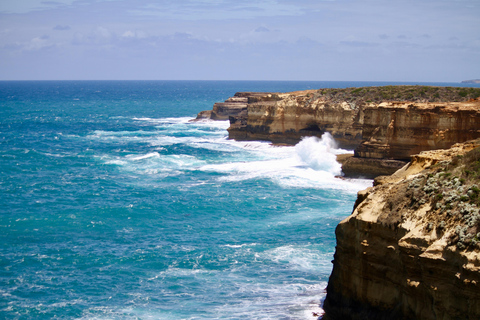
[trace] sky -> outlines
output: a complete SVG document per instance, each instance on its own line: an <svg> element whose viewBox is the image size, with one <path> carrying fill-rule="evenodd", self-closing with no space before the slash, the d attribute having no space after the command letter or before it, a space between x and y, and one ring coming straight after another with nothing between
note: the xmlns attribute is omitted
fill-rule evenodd
<svg viewBox="0 0 480 320"><path fill-rule="evenodd" d="M53 0L0 0L0 80L286 80L455 82L480 78L480 0Z"/></svg>

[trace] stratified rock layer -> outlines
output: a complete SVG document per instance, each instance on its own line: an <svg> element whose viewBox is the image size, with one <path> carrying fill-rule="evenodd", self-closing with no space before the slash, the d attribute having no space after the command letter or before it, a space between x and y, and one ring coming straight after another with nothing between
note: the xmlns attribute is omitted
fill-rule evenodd
<svg viewBox="0 0 480 320"><path fill-rule="evenodd" d="M389 177L378 177L375 182L376 186L359 192L353 213L338 225L336 231L337 244L333 269L328 286L326 299L324 303L325 319L430 319L480 319L480 189L477 184L480 180L480 141L456 145L452 149L425 152L413 157L411 163Z"/></svg>
<svg viewBox="0 0 480 320"><path fill-rule="evenodd" d="M277 143L294 144L300 141L303 136L319 136L328 131L334 138L340 147L354 149L362 140L361 132L362 124L362 108L354 103L340 102L334 102L315 96L316 90L309 90L289 93L272 93L248 98L247 112L244 117L230 117L231 125L228 130L230 138L238 140L265 140Z"/></svg>
<svg viewBox="0 0 480 320"><path fill-rule="evenodd" d="M290 142L295 143L305 136L319 136L328 131L342 148L355 148L360 142L362 138L362 112L360 107L346 103L332 103L322 99L312 99L314 92L304 91L294 93L279 95L280 100L266 103L262 101L249 105L246 129L252 139L265 139L277 142Z"/></svg>
<svg viewBox="0 0 480 320"><path fill-rule="evenodd" d="M238 92L232 97L228 98L225 102L221 102L215 103L212 110L204 111L200 112L197 116L197 120L207 119L216 120L228 120L232 117L237 118L243 118L247 116L247 108L248 104L256 101L262 98L271 94L267 93L257 92Z"/></svg>
<svg viewBox="0 0 480 320"><path fill-rule="evenodd" d="M355 156L343 163L343 172L350 177L373 177L384 174L391 174L400 168L409 160L410 156L421 151L448 148L455 143L480 138L480 100L476 99L480 94L480 89L468 88L410 86L388 86L380 87L311 90L286 93L263 93L241 92L221 103L216 103L211 112L201 112L196 119L230 120L229 138L239 140L264 140L279 144L296 144L305 136L321 136L328 131L342 149L355 149ZM463 102L441 102L445 100Z"/></svg>
<svg viewBox="0 0 480 320"><path fill-rule="evenodd" d="M355 150L355 156L364 158L409 160L411 155L427 150L442 149L447 149L455 143L467 141L480 137L480 101L476 100L469 102L427 103L393 102L384 102L377 105L371 105L364 109L363 133L363 143Z"/></svg>

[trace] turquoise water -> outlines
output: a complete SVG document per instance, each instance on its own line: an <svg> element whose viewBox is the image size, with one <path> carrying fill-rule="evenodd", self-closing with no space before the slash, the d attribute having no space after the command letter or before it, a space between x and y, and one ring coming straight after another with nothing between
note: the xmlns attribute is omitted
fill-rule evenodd
<svg viewBox="0 0 480 320"><path fill-rule="evenodd" d="M369 180L343 180L333 177L340 172L334 155L347 151L336 149L330 137L305 139L294 147L275 147L265 142L239 142L226 139L228 122L189 122L199 111L210 109L215 102L224 100L238 91L289 91L312 88L356 86L360 83L291 82L113 81L96 82L0 82L0 318L23 319L313 319L312 312L320 312L335 246L334 227L351 212L357 191L371 185Z"/></svg>

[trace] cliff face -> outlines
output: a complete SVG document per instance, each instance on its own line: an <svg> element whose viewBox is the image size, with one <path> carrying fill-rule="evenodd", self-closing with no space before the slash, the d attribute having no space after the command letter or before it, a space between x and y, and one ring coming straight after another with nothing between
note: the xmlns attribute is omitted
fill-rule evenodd
<svg viewBox="0 0 480 320"><path fill-rule="evenodd" d="M455 143L480 138L480 100L473 100L468 102L428 103L396 102L385 102L378 104L370 104L363 109L364 116L362 131L363 141L355 150L355 156L347 160L343 165L343 170L346 176L354 177L359 176L367 178L373 178L379 175L391 174L403 166L408 159L413 155L423 151L441 149L447 149Z"/></svg>
<svg viewBox="0 0 480 320"><path fill-rule="evenodd" d="M480 319L480 189L477 184L480 180L480 140L455 146L451 149L425 152L413 157L411 163L389 177L381 177L376 180L376 186L360 192L352 215L340 223L336 229L337 245L334 261L334 266L327 289L327 296L324 303L325 319Z"/></svg>
<svg viewBox="0 0 480 320"><path fill-rule="evenodd" d="M372 178L380 175L391 174L400 168L409 160L410 156L421 151L448 148L455 143L480 138L480 100L475 100L480 94L480 89L470 88L431 87L415 86L387 86L379 87L311 90L287 93L238 93L224 102L215 104L212 111L199 114L198 118L208 118L222 120L230 119L229 138L239 140L267 140L275 143L296 144L305 136L320 136L329 131L341 148L355 149L355 156L343 162L343 171L346 176ZM443 100L464 102L442 102ZM395 98L397 102L387 101Z"/></svg>
<svg viewBox="0 0 480 320"><path fill-rule="evenodd" d="M364 109L363 142L356 150L355 156L365 158L409 160L411 155L427 150L450 148L454 143L466 141L480 137L480 100L470 102L426 103L385 102L375 106L370 106Z"/></svg>
<svg viewBox="0 0 480 320"><path fill-rule="evenodd" d="M296 144L303 136L320 136L326 132L330 132L340 146L347 148L354 148L361 142L362 115L361 108L347 103L330 103L323 99L313 99L314 91L303 91L284 94L271 95L248 104L246 123L242 126L232 126L229 130L230 137L235 139L266 140L275 142Z"/></svg>
<svg viewBox="0 0 480 320"><path fill-rule="evenodd" d="M241 116L246 116L246 114L248 99L247 97L250 93L237 93L234 97L228 98L225 102L221 103L215 103L212 110L204 111L200 112L197 116L196 120L208 119L217 120L228 120L230 116L240 117ZM256 94L262 95L262 93L258 93ZM253 95L256 93L251 93Z"/></svg>

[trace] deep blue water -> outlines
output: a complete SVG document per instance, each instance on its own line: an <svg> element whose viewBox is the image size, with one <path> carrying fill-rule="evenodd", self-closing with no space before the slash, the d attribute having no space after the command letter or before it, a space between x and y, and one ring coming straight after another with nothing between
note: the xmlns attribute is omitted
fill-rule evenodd
<svg viewBox="0 0 480 320"><path fill-rule="evenodd" d="M307 138L295 147L275 147L265 142L238 142L227 139L227 122L189 122L199 111L211 109L214 102L223 101L237 91L289 91L318 88L385 84L379 83L318 82L174 81L33 81L29 82L0 82L0 318L21 319L313 319L312 312L319 312L329 274L335 245L334 230L337 223L350 214L357 192L369 185L371 181L338 179L333 177L340 172L333 155L344 151L335 149L327 135L322 140Z"/></svg>

